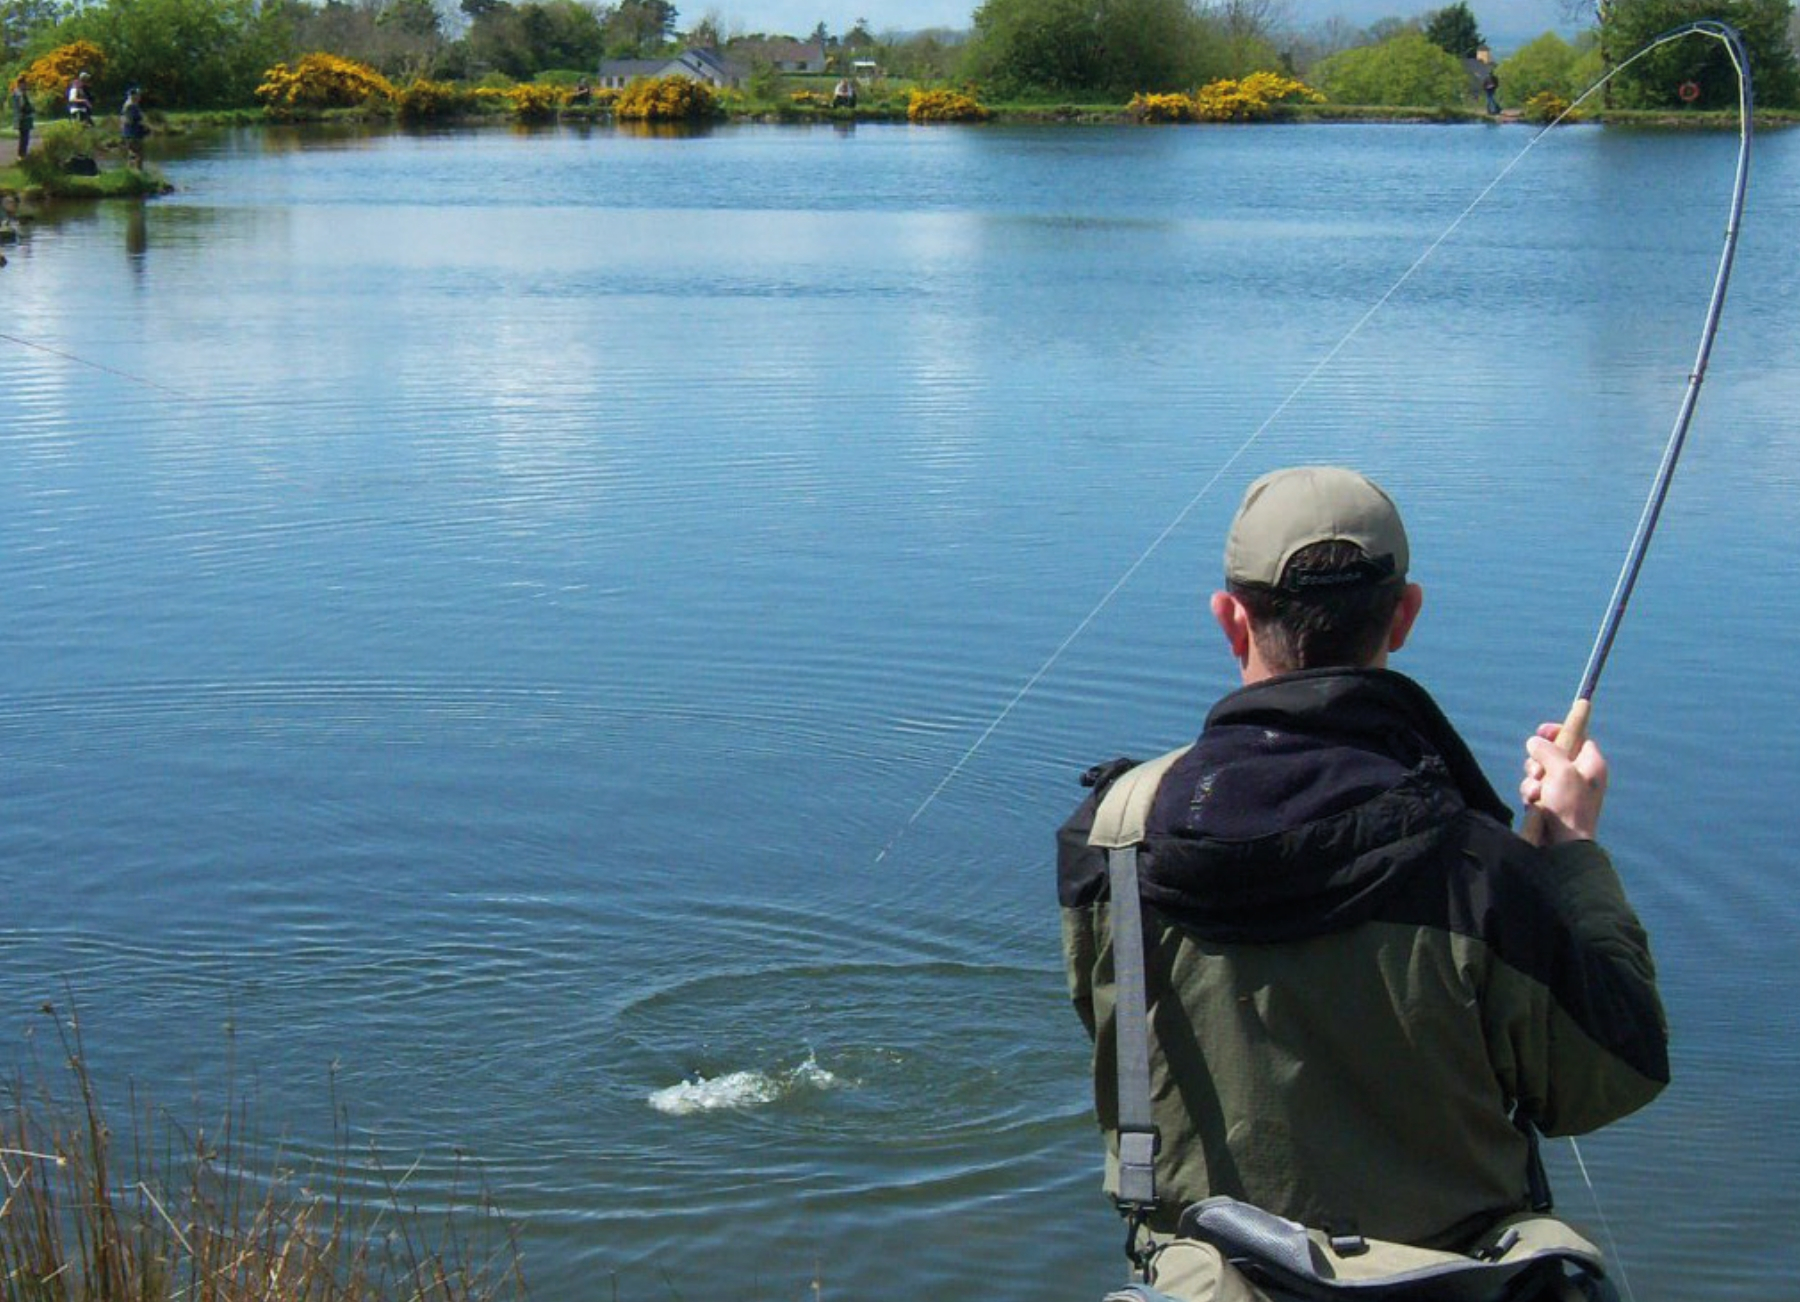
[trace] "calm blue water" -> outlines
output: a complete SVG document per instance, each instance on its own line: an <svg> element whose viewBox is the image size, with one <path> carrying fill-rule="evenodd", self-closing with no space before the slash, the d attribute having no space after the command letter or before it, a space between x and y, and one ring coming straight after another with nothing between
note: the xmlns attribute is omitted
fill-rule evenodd
<svg viewBox="0 0 1800 1302"><path fill-rule="evenodd" d="M1432 686L1505 790L1525 733L1565 710L1691 366L1726 215L1736 138L1567 130L1548 138L1407 278L1402 276L1531 138L1490 127L969 130L739 128L688 139L594 132L220 137L166 163L179 192L145 207L70 211L32 226L0 276L0 864L0 1045L24 1062L41 1003L75 993L97 1069L179 1108L222 1097L229 1071L297 1158L331 1151L333 1099L430 1209L477 1171L520 1230L536 1294L771 1298L1098 1297L1122 1272L1086 1100L1086 1047L1059 970L1050 840L1089 762L1177 744L1232 679L1204 608L1241 487L1272 464L1344 459L1386 482L1406 508L1428 606L1401 666ZM1688 453L1599 701L1596 729L1616 768L1605 831L1654 937L1676 1035L1676 1085L1646 1113L1582 1144L1592 1195L1565 1146L1552 1155L1564 1209L1616 1247L1637 1298L1785 1299L1795 1272L1800 1110L1793 793L1800 778L1794 540L1800 533L1800 134L1760 137L1737 274Z"/></svg>

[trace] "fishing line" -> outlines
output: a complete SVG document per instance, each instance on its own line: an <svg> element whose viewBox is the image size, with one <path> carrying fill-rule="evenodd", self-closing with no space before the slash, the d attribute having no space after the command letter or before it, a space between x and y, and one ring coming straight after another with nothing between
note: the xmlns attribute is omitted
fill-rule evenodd
<svg viewBox="0 0 1800 1302"><path fill-rule="evenodd" d="M1726 254L1715 287L1700 355L1677 428L1684 432L1714 333L1741 214L1751 120L1749 82L1739 36L1733 28L1712 20L1702 20L1661 35L1597 80L1551 121L1544 125L1391 284L1310 369L1142 551L1006 703L874 856L878 865L943 794L1014 711L1227 474L1361 332L1525 159L1549 132L1622 71L1660 46L1696 33L1724 39L1739 77L1742 148ZM1657 476L1661 491L1653 493L1654 508L1646 506L1647 524L1640 524L1641 544L1634 544L1635 562L1629 559L1613 602L1616 609L1601 632L1605 650L1597 644L1591 674L1596 680L1617 627L1667 487L1667 473ZM1665 459L1670 473L1678 444ZM1593 689L1584 675L1587 694Z"/></svg>
<svg viewBox="0 0 1800 1302"><path fill-rule="evenodd" d="M1578 1168L1591 1199L1608 1246L1609 1255L1618 1275L1620 1284L1627 1302L1636 1302L1635 1293L1630 1281L1624 1258L1619 1250L1617 1239L1575 1137L1569 1136L1569 1144Z"/></svg>
<svg viewBox="0 0 1800 1302"><path fill-rule="evenodd" d="M44 344L0 331L0 340L38 351L76 365L109 375L190 403L199 404L202 400L195 396L132 373L117 369L72 353L57 349Z"/></svg>
<svg viewBox="0 0 1800 1302"><path fill-rule="evenodd" d="M1140 553L993 719L876 855L878 865L948 787L1022 701L1055 666L1070 646L1083 634L1225 476L1295 402L1377 314L1424 265L1527 154L1545 132L1538 133L1396 279L1279 402L1267 417L1231 452L1217 470Z"/></svg>

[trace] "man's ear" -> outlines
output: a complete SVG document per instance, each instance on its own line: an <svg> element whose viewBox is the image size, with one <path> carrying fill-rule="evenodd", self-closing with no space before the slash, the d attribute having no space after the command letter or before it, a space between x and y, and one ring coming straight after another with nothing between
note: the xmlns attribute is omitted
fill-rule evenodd
<svg viewBox="0 0 1800 1302"><path fill-rule="evenodd" d="M1391 653L1400 650L1406 641L1422 607L1423 597L1422 587L1415 583L1409 583L1404 587L1390 626L1386 649Z"/></svg>
<svg viewBox="0 0 1800 1302"><path fill-rule="evenodd" d="M1247 663L1251 648L1251 623L1249 613L1243 602L1228 591L1217 591L1211 596L1210 607L1212 614L1228 643L1231 653L1241 666Z"/></svg>

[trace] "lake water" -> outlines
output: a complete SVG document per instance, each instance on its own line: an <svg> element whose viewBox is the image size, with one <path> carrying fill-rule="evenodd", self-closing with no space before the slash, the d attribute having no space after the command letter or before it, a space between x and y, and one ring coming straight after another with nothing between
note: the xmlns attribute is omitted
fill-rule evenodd
<svg viewBox="0 0 1800 1302"><path fill-rule="evenodd" d="M691 138L589 130L428 135L226 134L164 159L178 192L153 204L76 210L31 226L0 277L0 865L0 1045L24 1063L45 1000L78 1000L89 1053L122 1111L124 1080L185 1113L237 1086L298 1160L331 1152L334 1102L429 1210L479 1174L518 1229L538 1297L927 1298L1097 1298L1124 1269L1087 1104L1086 1045L1059 972L1051 838L1090 762L1181 742L1233 679L1205 612L1229 515L1253 475L1293 460L1351 461L1390 486L1407 513L1427 610L1399 666L1430 684L1505 791L1528 729L1565 711L1692 365L1728 208L1736 137L1563 129L1540 143L1409 278L1397 281L1532 139L1522 127L914 129L728 128ZM1551 1152L1562 1208L1615 1248L1637 1298L1787 1299L1800 1266L1800 1059L1794 794L1800 780L1794 539L1800 536L1800 132L1760 136L1737 271L1687 455L1597 704L1596 729L1616 768L1605 833L1653 936L1674 1029L1674 1086L1648 1111L1582 1143L1590 1193L1566 1144Z"/></svg>

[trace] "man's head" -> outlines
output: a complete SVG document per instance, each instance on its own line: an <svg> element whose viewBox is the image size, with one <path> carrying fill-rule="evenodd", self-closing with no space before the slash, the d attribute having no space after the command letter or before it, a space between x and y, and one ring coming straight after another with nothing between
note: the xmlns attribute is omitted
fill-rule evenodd
<svg viewBox="0 0 1800 1302"><path fill-rule="evenodd" d="M1358 473L1338 467L1308 466L1275 471L1252 483L1234 520L1225 548L1226 591L1213 594L1212 607L1248 682L1309 667L1379 667L1406 639L1423 598L1421 588L1407 582L1409 546L1399 513L1386 493Z"/></svg>

